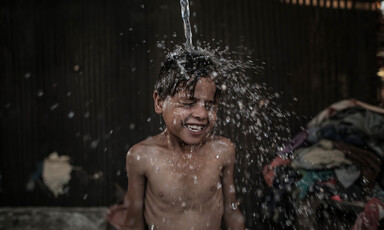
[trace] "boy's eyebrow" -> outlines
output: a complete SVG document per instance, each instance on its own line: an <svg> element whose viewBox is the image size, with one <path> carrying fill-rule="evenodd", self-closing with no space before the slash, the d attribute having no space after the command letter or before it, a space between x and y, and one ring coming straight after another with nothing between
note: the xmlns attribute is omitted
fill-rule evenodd
<svg viewBox="0 0 384 230"><path fill-rule="evenodd" d="M200 99L193 96L194 97L189 98L194 101L199 101ZM206 103L215 103L215 100L205 100Z"/></svg>

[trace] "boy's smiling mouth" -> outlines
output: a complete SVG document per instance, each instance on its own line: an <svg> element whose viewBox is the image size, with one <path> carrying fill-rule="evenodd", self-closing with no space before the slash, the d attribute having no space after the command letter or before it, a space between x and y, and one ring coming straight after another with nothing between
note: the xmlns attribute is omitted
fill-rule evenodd
<svg viewBox="0 0 384 230"><path fill-rule="evenodd" d="M205 127L207 125L197 124L185 124L185 127L187 127L187 129L193 133L199 134Z"/></svg>

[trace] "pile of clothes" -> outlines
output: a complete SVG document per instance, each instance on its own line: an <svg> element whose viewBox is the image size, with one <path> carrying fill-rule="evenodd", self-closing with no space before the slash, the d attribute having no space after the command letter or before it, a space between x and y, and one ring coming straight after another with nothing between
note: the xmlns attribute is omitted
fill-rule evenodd
<svg viewBox="0 0 384 230"><path fill-rule="evenodd" d="M356 230L361 229L377 229L384 216L383 190L384 186L384 173L381 169L384 161L384 109L353 99L348 99L333 104L321 112L309 122L305 130L297 134L277 155L269 164L264 166L263 173L265 181L269 188L269 192L266 198L265 206L266 214L282 229L310 229L320 225L314 220L325 214L319 213L320 207L344 209L350 213L355 213L353 222L348 221L340 227ZM335 218L329 218L330 226L337 226Z"/></svg>

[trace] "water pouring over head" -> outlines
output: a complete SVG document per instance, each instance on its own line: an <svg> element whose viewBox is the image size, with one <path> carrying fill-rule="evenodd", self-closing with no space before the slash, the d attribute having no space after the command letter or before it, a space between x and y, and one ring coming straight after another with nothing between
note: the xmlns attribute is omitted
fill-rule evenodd
<svg viewBox="0 0 384 230"><path fill-rule="evenodd" d="M203 77L208 77L212 79L216 86L215 98L217 99L220 94L221 90L220 86L221 84L220 78L217 73L217 67L212 58L208 55L197 51L191 50L187 51L187 50L180 49L169 54L164 62L162 63L159 78L155 85L155 89L163 99L167 96L174 96L179 86L182 85L190 91L193 92L198 80Z"/></svg>
<svg viewBox="0 0 384 230"><path fill-rule="evenodd" d="M184 28L186 40L185 47L187 51L189 51L193 50L192 39L192 34L190 22L190 15L189 4L189 0L180 0L181 9L181 13L184 25Z"/></svg>

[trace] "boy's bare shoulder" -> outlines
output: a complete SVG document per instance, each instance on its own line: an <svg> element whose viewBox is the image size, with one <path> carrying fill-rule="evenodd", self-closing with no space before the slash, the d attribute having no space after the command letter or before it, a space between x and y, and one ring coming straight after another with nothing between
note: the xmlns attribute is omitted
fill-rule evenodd
<svg viewBox="0 0 384 230"><path fill-rule="evenodd" d="M221 136L213 136L210 142L210 146L211 146L213 150L224 154L227 155L235 155L235 146L233 142L228 138Z"/></svg>
<svg viewBox="0 0 384 230"><path fill-rule="evenodd" d="M162 147L161 144L162 144L159 140L159 135L151 137L139 142L131 147L128 152L127 156L140 157L138 156L144 157L148 157L152 154L156 152Z"/></svg>
<svg viewBox="0 0 384 230"><path fill-rule="evenodd" d="M142 174L144 174L147 172L149 165L149 161L152 159L153 155L159 153L161 146L158 144L160 143L157 136L153 136L155 137L150 137L144 140L139 142L131 147L128 152L126 156L126 162L127 168L129 168L133 169Z"/></svg>

